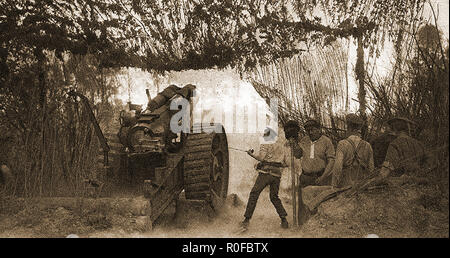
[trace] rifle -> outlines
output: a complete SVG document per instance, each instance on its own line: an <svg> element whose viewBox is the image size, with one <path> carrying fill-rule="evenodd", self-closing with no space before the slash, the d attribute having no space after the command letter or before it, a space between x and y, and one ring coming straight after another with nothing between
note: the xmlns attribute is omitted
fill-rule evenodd
<svg viewBox="0 0 450 258"><path fill-rule="evenodd" d="M346 194L350 196L351 196L363 191L371 186L379 184L386 180L387 176L385 177L379 174L379 169L377 169L376 172L371 175L366 179L356 184L352 187L351 191ZM405 159L398 163L396 166L401 167L407 164L413 160L419 158L423 154L419 154ZM442 150L448 148L448 147L447 143L446 145L438 147L433 150L425 152L428 154ZM430 167L425 170L431 170L435 168L436 167Z"/></svg>

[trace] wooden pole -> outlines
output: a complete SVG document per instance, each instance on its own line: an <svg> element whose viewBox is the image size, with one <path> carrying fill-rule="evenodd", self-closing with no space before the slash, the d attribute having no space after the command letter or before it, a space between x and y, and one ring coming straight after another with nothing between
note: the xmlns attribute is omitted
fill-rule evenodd
<svg viewBox="0 0 450 258"><path fill-rule="evenodd" d="M298 226L297 219L296 191L295 177L294 158L294 143L291 139L291 145L290 143L291 149L291 172L292 192L292 196L293 216L293 226L296 227Z"/></svg>

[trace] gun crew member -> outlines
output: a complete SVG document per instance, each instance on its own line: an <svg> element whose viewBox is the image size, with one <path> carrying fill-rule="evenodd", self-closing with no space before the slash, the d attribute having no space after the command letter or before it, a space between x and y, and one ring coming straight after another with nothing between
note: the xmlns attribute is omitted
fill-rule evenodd
<svg viewBox="0 0 450 258"><path fill-rule="evenodd" d="M373 151L371 146L368 142L361 139L360 131L364 121L355 114L348 114L346 117L347 135L348 137L338 142L336 150L336 158L332 173L332 185L335 187L344 187L353 185L358 181L365 178L374 171L374 166Z"/></svg>
<svg viewBox="0 0 450 258"><path fill-rule="evenodd" d="M389 120L388 122L397 137L389 144L385 159L382 165L380 173L382 177L386 177L391 174L393 176L399 176L406 173L410 173L419 171L424 168L431 167L431 156L427 154L423 145L423 144L409 135L410 130L410 126L415 125L413 121L403 117L396 117Z"/></svg>
<svg viewBox="0 0 450 258"><path fill-rule="evenodd" d="M283 168L287 167L289 163L289 150L284 139L284 135L278 135L276 142L269 144L261 144L259 153L253 153L253 150L248 150L247 152L250 156L259 161L256 166L256 170L259 172L255 183L250 193L244 216L246 218L240 224L242 227L247 228L249 224L256 206L260 194L268 185L270 188L270 199L276 210L281 220L281 228L288 228L288 222L286 219L287 214L278 195L281 177ZM268 127L265 131L264 136L268 138L276 136L276 132Z"/></svg>
<svg viewBox="0 0 450 258"><path fill-rule="evenodd" d="M322 134L321 125L317 120L311 119L306 122L304 126L307 135L300 140L299 144L303 151L303 156L301 160L302 166L302 173L300 177L300 183L302 187L310 185L327 184L331 184L331 171L334 165L335 153L334 147L330 138Z"/></svg>

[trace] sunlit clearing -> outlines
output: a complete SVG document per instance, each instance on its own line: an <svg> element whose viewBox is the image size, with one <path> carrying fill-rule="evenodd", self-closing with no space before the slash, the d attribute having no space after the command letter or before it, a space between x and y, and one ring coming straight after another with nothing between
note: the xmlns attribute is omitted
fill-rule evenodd
<svg viewBox="0 0 450 258"><path fill-rule="evenodd" d="M121 85L118 90L116 98L120 100L125 104L130 101L133 104L142 105L144 109L148 103L148 99L146 93L146 89L150 90L151 97L155 97L156 93L154 88L154 84L149 73L142 71L138 69L133 69L131 68L123 74L122 74L117 77Z"/></svg>

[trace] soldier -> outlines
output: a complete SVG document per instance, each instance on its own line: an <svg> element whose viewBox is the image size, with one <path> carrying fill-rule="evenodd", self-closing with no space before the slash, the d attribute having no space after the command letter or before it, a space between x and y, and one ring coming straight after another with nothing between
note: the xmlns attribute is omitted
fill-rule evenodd
<svg viewBox="0 0 450 258"><path fill-rule="evenodd" d="M373 151L374 155L374 164L376 168L382 167L381 166L384 161L387 151L389 145L396 137L396 136L388 124L387 126L386 124L385 131L383 132L379 135L373 138L374 139L370 141Z"/></svg>
<svg viewBox="0 0 450 258"><path fill-rule="evenodd" d="M413 121L403 117L396 117L387 121L397 136L389 145L387 151L380 173L383 178L387 177L388 175L399 176L406 173L410 173L418 170L419 169L430 165L431 158L426 154L425 149L421 142L413 138L408 134L411 125L416 125Z"/></svg>
<svg viewBox="0 0 450 258"><path fill-rule="evenodd" d="M240 224L243 228L247 228L256 206L259 196L263 189L269 186L270 188L270 199L281 219L281 228L288 228L288 222L286 219L287 214L278 195L282 169L288 166L290 157L285 154L288 153L286 143L282 140L285 138L280 135L275 143L269 144L262 144L258 154L253 153L253 150L248 150L247 152L250 156L259 161L256 167L257 171L259 172L255 183L251 191L244 216L246 218ZM265 130L264 137L270 137L276 134L272 129L269 128Z"/></svg>
<svg viewBox="0 0 450 258"><path fill-rule="evenodd" d="M332 186L337 187L344 187L355 184L357 181L362 179L373 173L374 167L373 153L371 145L367 142L361 139L360 131L363 124L363 120L355 114L349 114L346 116L347 134L347 138L339 141L336 150L336 157L332 173Z"/></svg>
<svg viewBox="0 0 450 258"><path fill-rule="evenodd" d="M299 144L303 151L302 164L302 172L300 178L300 183L302 187L319 184L331 184L331 171L334 165L335 153L334 147L330 138L322 134L320 123L316 120L312 119L306 122L304 126L307 135L300 140Z"/></svg>

